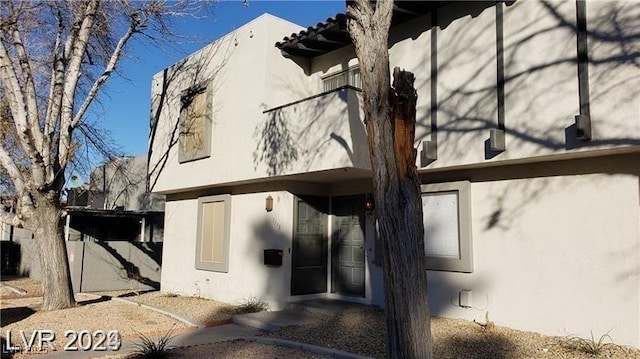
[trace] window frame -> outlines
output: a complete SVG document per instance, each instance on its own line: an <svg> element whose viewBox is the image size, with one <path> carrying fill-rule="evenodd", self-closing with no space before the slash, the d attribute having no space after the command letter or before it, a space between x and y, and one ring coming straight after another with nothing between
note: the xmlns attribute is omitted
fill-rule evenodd
<svg viewBox="0 0 640 359"><path fill-rule="evenodd" d="M207 158L211 156L212 129L213 113L213 94L211 81L207 80L183 90L180 97L179 133L178 146L178 159L179 163L183 163ZM184 127L187 120L187 115L189 106L184 104L189 96L196 96L204 93L206 96L206 110L204 128L204 148L187 152L184 149L184 144L185 138Z"/></svg>
<svg viewBox="0 0 640 359"><path fill-rule="evenodd" d="M229 258L231 215L231 195L227 194L222 195L208 196L198 198L198 212L196 237L195 260L195 268L201 270L228 273L229 269ZM224 202L225 213L223 239L223 257L224 259L222 263L217 263L202 261L201 256L202 241L203 208L204 204L209 203L214 203L217 202Z"/></svg>
<svg viewBox="0 0 640 359"><path fill-rule="evenodd" d="M472 235L471 214L470 181L457 181L455 182L429 184L421 185L421 201L424 195L457 192L457 212L459 257L457 258L438 256L431 256L427 255L427 270L442 271L473 273L473 246ZM422 239L426 239L426 229Z"/></svg>

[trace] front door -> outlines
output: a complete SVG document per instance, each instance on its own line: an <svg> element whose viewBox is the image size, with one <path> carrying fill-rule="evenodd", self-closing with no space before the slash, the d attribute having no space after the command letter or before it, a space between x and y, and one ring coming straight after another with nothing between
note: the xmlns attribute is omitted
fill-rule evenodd
<svg viewBox="0 0 640 359"><path fill-rule="evenodd" d="M332 292L361 297L365 297L365 223L364 196L352 196L348 197L335 197L332 201L333 224L332 247Z"/></svg>
<svg viewBox="0 0 640 359"><path fill-rule="evenodd" d="M323 197L304 196L296 199L295 220L292 250L292 264L291 295L298 295L327 292L327 257L328 253L327 220L328 199Z"/></svg>

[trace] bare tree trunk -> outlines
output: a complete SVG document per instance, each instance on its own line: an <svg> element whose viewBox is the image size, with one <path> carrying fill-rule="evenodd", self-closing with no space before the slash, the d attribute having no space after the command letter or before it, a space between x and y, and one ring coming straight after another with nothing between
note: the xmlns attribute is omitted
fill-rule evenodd
<svg viewBox="0 0 640 359"><path fill-rule="evenodd" d="M204 10L200 3L188 1L118 1L84 0L86 1L44 2L0 1L0 97L3 127L0 145L0 175L2 179L3 196L12 195L15 205L13 213L0 210L0 221L34 230L38 246L45 294L44 309L62 309L74 305L59 199L64 183L64 175L68 165L79 160L79 149L96 142L91 139L80 140L73 134L84 123L88 112L105 84L115 71L131 38L138 35L150 41L166 41L168 36L176 38L168 29L168 18L200 13ZM98 139L98 150L102 151L105 147Z"/></svg>
<svg viewBox="0 0 640 359"><path fill-rule="evenodd" d="M388 46L388 36L391 20L393 1L378 1L374 3L367 0L348 1L349 29L360 65L363 92L365 119L373 174L374 196L376 203L376 211L383 248L383 265L385 289L385 303L390 357L430 359L432 355L432 346L427 291L427 275L420 184L415 163L416 151L414 147L416 106L417 94L413 86L414 78L412 73L395 69L393 89L390 85Z"/></svg>
<svg viewBox="0 0 640 359"><path fill-rule="evenodd" d="M44 299L43 310L52 310L68 308L75 305L70 275L64 232L64 221L61 215L62 211L58 203L59 195L41 196L37 201L38 205L35 210L33 220L35 231L35 239L39 247L40 260ZM55 198L51 201L49 197Z"/></svg>
<svg viewBox="0 0 640 359"><path fill-rule="evenodd" d="M413 84L414 78L412 73L401 71L396 68L394 72L394 86L389 97L392 113L391 121L376 127L373 120L368 126L373 133L378 133L377 139L370 139L372 162L376 163L374 167L374 187L377 213L383 246L383 263L385 290L385 302L390 358L431 358L431 338L427 291L427 271L423 237L422 205L421 200L420 185L415 164L416 152L414 146L416 93Z"/></svg>

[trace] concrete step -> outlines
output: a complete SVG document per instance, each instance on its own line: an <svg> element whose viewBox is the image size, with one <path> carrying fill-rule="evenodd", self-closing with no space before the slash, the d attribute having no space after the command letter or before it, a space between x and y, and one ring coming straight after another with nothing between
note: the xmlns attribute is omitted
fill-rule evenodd
<svg viewBox="0 0 640 359"><path fill-rule="evenodd" d="M233 323L243 325L268 331L277 331L284 327L294 325L300 325L309 324L322 319L322 317L315 314L294 310L282 310L284 311L261 312L256 313L240 314L233 315L232 318Z"/></svg>
<svg viewBox="0 0 640 359"><path fill-rule="evenodd" d="M295 302L289 302L287 305L287 309L292 310L296 310L322 316L335 316L342 312L349 310L364 310L377 308L379 307L375 306L330 299L313 299L311 300L307 300Z"/></svg>

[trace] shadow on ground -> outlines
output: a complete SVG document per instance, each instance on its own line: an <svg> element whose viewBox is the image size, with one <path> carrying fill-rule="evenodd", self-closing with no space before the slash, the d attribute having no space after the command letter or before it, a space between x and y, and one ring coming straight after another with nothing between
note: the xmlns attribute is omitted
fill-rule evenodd
<svg viewBox="0 0 640 359"><path fill-rule="evenodd" d="M6 308L0 309L0 326L4 327L15 322L22 320L30 316L36 312L36 311L31 308L27 307L15 307L11 308Z"/></svg>
<svg viewBox="0 0 640 359"><path fill-rule="evenodd" d="M481 359L489 358L498 359L502 359L511 358L516 349L514 344L510 339L503 335L479 329L477 335L473 336L452 335L443 340L434 342L433 351L434 357L443 359L454 358Z"/></svg>

